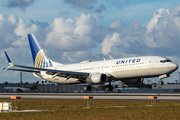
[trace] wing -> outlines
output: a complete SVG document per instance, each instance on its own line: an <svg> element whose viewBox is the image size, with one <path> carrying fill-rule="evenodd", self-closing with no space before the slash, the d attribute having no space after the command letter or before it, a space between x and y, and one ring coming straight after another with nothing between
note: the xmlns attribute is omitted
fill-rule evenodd
<svg viewBox="0 0 180 120"><path fill-rule="evenodd" d="M40 73L40 71L46 71L47 74L50 75L62 77L71 78L71 77L76 78L74 77L79 78L85 78L90 75L88 74L90 73L80 72L67 71L61 70L50 69L42 68L37 68L33 67L25 66L14 64L12 60L11 60L9 56L5 51L5 54L10 65L10 66L6 68L2 68L6 70L11 70L20 71L27 72ZM12 66L20 68L18 69L13 69L9 68Z"/></svg>

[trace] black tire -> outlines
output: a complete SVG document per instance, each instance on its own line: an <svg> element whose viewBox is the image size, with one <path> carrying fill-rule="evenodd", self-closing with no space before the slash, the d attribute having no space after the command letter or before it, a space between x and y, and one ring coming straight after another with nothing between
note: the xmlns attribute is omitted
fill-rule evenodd
<svg viewBox="0 0 180 120"><path fill-rule="evenodd" d="M92 88L89 84L87 87L89 92L90 90L91 92Z"/></svg>
<svg viewBox="0 0 180 120"><path fill-rule="evenodd" d="M114 90L113 89L113 86L109 86L110 91Z"/></svg>
<svg viewBox="0 0 180 120"><path fill-rule="evenodd" d="M105 90L107 91L111 91L110 90L109 86L106 86Z"/></svg>
<svg viewBox="0 0 180 120"><path fill-rule="evenodd" d="M113 86L109 85L111 86L107 85L109 86L106 86L105 90L108 91L112 91L113 90Z"/></svg>
<svg viewBox="0 0 180 120"><path fill-rule="evenodd" d="M164 82L162 80L162 85L164 85Z"/></svg>
<svg viewBox="0 0 180 120"><path fill-rule="evenodd" d="M159 85L163 85L165 83L163 81L159 81Z"/></svg>

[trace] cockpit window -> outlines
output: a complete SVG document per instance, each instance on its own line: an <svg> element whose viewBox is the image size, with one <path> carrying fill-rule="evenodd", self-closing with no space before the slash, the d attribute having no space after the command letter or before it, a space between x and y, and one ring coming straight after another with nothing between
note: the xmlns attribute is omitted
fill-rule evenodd
<svg viewBox="0 0 180 120"><path fill-rule="evenodd" d="M171 60L166 60L166 62L171 62Z"/></svg>
<svg viewBox="0 0 180 120"><path fill-rule="evenodd" d="M172 61L170 60L160 60L161 63L170 62Z"/></svg>
<svg viewBox="0 0 180 120"><path fill-rule="evenodd" d="M165 63L167 61L165 60L160 60L161 63Z"/></svg>

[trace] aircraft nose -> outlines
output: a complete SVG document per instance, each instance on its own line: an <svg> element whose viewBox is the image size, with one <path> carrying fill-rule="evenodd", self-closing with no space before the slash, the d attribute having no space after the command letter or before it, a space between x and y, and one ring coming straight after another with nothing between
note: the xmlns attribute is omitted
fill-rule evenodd
<svg viewBox="0 0 180 120"><path fill-rule="evenodd" d="M178 69L180 67L176 64L174 63L173 62L171 66L174 70L174 71Z"/></svg>

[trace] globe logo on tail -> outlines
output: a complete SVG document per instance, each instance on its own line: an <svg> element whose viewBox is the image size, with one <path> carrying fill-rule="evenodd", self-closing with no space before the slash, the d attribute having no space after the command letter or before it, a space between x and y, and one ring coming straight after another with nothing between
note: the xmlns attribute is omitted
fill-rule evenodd
<svg viewBox="0 0 180 120"><path fill-rule="evenodd" d="M45 68L53 66L52 65L51 61L49 59L45 53L43 49L42 49L37 53L35 61L35 67L38 68Z"/></svg>

